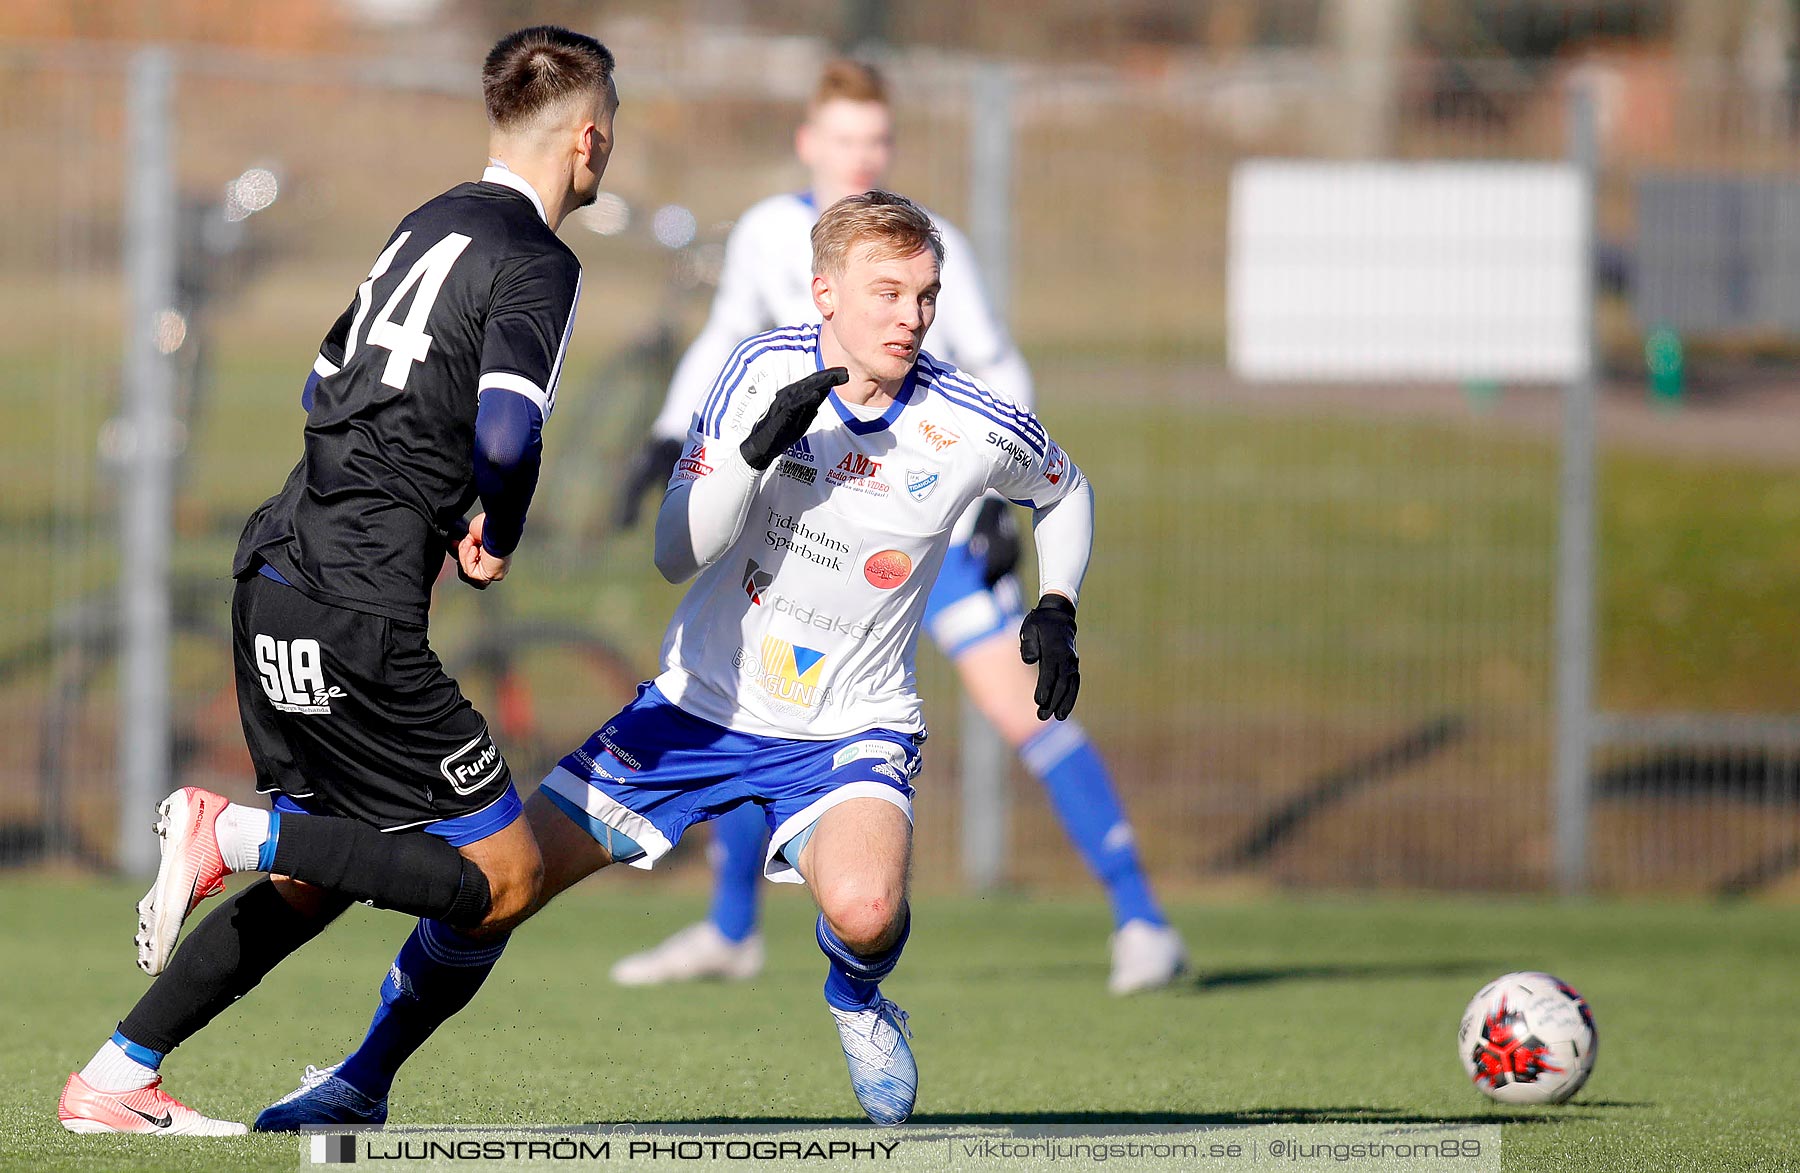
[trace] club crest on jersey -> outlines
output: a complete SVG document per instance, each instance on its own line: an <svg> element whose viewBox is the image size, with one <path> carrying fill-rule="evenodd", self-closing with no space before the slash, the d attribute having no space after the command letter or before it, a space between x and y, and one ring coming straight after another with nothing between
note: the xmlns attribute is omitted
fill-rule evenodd
<svg viewBox="0 0 1800 1173"><path fill-rule="evenodd" d="M747 561L742 584L747 595L752 603L758 606L763 604L763 591L773 582L773 575L761 569L756 561L752 559Z"/></svg>
<svg viewBox="0 0 1800 1173"><path fill-rule="evenodd" d="M328 685L325 680L322 647L316 639L278 640L268 635L256 634L254 641L254 651L262 688L272 705L279 711L304 715L331 715L330 701L346 696L342 688Z"/></svg>
<svg viewBox="0 0 1800 1173"><path fill-rule="evenodd" d="M1052 441L1048 444L1046 455L1045 479L1052 485L1057 485L1066 474L1068 465L1068 459L1059 446Z"/></svg>
<svg viewBox="0 0 1800 1173"><path fill-rule="evenodd" d="M889 493L890 487L879 475L883 463L870 459L867 455L853 451L846 454L836 466L827 472L827 483L846 487L875 496L884 496Z"/></svg>
<svg viewBox="0 0 1800 1173"><path fill-rule="evenodd" d="M922 502L928 498L935 491L940 478L937 472L924 469L907 469L905 476L905 482L908 493L915 499Z"/></svg>
<svg viewBox="0 0 1800 1173"><path fill-rule="evenodd" d="M487 730L483 729L481 734L445 757L440 764L440 772L458 796L468 796L489 785L502 776L506 768L505 762Z"/></svg>
<svg viewBox="0 0 1800 1173"><path fill-rule="evenodd" d="M929 420L920 420L917 429L918 433L927 443L931 444L934 450L940 453L959 442L960 435Z"/></svg>
<svg viewBox="0 0 1800 1173"><path fill-rule="evenodd" d="M773 636L764 636L758 656L741 647L734 655L735 665L774 701L803 711L815 709L824 701L829 692L821 683L826 656L824 652L800 646Z"/></svg>

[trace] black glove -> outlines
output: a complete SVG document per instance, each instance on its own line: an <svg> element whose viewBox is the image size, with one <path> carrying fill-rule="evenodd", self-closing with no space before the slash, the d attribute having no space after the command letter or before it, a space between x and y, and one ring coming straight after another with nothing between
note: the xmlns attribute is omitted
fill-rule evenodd
<svg viewBox="0 0 1800 1173"><path fill-rule="evenodd" d="M740 445L739 450L748 465L759 471L766 470L776 457L804 436L832 388L849 380L847 368L833 367L812 373L777 391L770 406Z"/></svg>
<svg viewBox="0 0 1800 1173"><path fill-rule="evenodd" d="M627 466L614 513L614 527L623 530L635 526L644 496L666 485L675 463L686 446L682 440L671 438L658 438L653 436L648 439Z"/></svg>
<svg viewBox="0 0 1800 1173"><path fill-rule="evenodd" d="M1017 567L1021 552L1018 529L1011 509L1004 500L988 496L980 505L968 545L969 552L983 564L982 576L985 585L991 588Z"/></svg>
<svg viewBox="0 0 1800 1173"><path fill-rule="evenodd" d="M1039 721L1048 720L1053 714L1058 721L1067 719L1074 707L1080 683L1078 658L1075 646L1076 625L1074 604L1060 594L1044 594L1034 609L1025 616L1020 630L1021 656L1025 664L1038 664L1038 681L1034 696Z"/></svg>

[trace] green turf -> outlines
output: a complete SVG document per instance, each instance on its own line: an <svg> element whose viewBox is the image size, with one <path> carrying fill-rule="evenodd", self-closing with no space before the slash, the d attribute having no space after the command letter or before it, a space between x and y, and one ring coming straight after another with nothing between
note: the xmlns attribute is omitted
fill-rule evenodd
<svg viewBox="0 0 1800 1173"><path fill-rule="evenodd" d="M906 963L886 988L911 1012L922 1079L919 1121L1336 1122L1503 1122L1506 1169L1783 1169L1800 1163L1800 1090L1790 1059L1800 1048L1792 952L1800 911L1784 907L1346 899L1179 905L1174 916L1199 958L1199 979L1172 992L1117 1001L1104 996L1106 917L1094 901L921 899ZM605 877L561 901L522 933L470 1013L420 1054L395 1088L393 1123L570 1124L591 1121L854 1121L857 1116L818 987L822 972L803 895L783 890L769 900L770 967L751 985L624 991L604 979L610 961L697 914L698 899L631 877ZM0 1089L0 1168L292 1169L296 1143L272 1138L199 1142L67 1137L55 1124L54 1101L66 1072L85 1061L143 985L126 945L133 892L113 885L11 879L0 893L7 958L7 1040ZM166 1063L169 1089L208 1112L245 1117L292 1086L304 1062L333 1062L364 1026L376 983L406 927L397 916L358 909ZM1463 1080L1452 1044L1460 1008L1483 980L1513 968L1548 968L1576 984L1592 1001L1603 1041L1594 1078L1573 1104L1547 1110L1491 1106Z"/></svg>

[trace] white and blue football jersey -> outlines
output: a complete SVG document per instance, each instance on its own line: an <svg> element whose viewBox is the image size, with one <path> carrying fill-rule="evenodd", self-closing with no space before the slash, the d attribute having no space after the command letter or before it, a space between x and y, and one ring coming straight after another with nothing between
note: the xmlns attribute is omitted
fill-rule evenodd
<svg viewBox="0 0 1800 1173"><path fill-rule="evenodd" d="M744 524L725 552L702 571L679 604L665 638L659 690L683 709L734 731L824 741L878 726L912 733L923 729L922 707L915 687L914 654L921 618L960 513L991 488L1022 506L1052 506L1082 485L1082 476L1032 413L924 352L889 407L877 418L864 418L832 392L806 435L756 477ZM821 367L817 324L757 334L737 347L695 416L670 488L709 476L723 453L736 449L782 387ZM1079 567L1060 582L1047 575L1043 586L1076 597Z"/></svg>

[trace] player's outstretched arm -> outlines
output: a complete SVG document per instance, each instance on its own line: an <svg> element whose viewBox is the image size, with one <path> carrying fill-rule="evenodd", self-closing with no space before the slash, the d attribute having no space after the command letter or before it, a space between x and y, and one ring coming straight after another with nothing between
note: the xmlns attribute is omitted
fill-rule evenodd
<svg viewBox="0 0 1800 1173"><path fill-rule="evenodd" d="M1091 488L1078 470L1070 469L1074 482L1064 497L1034 512L1034 532L1040 568L1041 596L1038 605L1027 614L1021 626L1021 657L1026 664L1038 666L1038 680L1034 696L1039 720L1066 720L1074 708L1080 685L1079 660L1076 651L1075 604L1091 553L1093 526L1093 497Z"/></svg>
<svg viewBox="0 0 1800 1173"><path fill-rule="evenodd" d="M695 454L677 462L675 477L658 513L654 563L667 580L675 584L687 580L721 556L741 532L758 480L774 459L804 435L832 388L848 380L847 369L836 367L814 372L776 392L769 408L742 440L734 444L729 437L710 440L696 431L690 433L689 451Z"/></svg>

